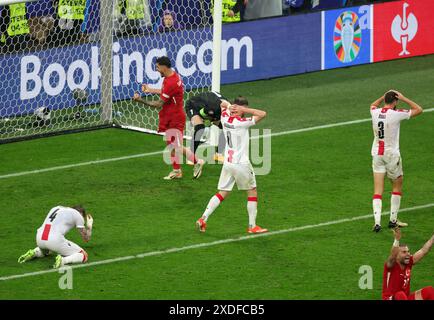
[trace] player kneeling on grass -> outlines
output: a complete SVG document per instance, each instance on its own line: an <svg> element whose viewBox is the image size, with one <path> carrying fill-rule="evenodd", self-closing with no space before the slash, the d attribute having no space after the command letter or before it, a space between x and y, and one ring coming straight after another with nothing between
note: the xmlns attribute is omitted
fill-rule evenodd
<svg viewBox="0 0 434 320"><path fill-rule="evenodd" d="M424 245L424 246L413 255L410 254L410 251L407 245L399 243L401 236L401 232L399 228L394 229L395 240L392 247L391 253L384 266L382 300L434 300L434 289L431 285L410 294L410 288L411 272L413 265L417 264L430 250L434 242L434 234Z"/></svg>
<svg viewBox="0 0 434 320"><path fill-rule="evenodd" d="M205 233L206 227L206 223L209 217L213 212L228 195L236 182L238 190L246 190L248 196L247 209L249 217L249 224L248 233L261 233L269 231L256 225L257 205L257 195L255 174L249 159L249 144L250 140L249 133L249 128L263 119L266 115L265 111L249 108L239 105L233 104L227 109L222 111L221 120L223 131L227 141L225 153L225 157L218 185L219 192L211 198L205 211L202 216L196 223L198 230ZM252 118L242 118L245 113L251 114Z"/></svg>
<svg viewBox="0 0 434 320"><path fill-rule="evenodd" d="M36 239L37 247L28 251L17 260L20 264L35 258L41 258L48 255L51 251L58 254L55 260L54 268L58 268L64 265L79 263L84 263L88 260L88 255L81 247L65 238L65 234L69 232L73 227L77 228L84 242L89 242L92 233L93 219L90 214L86 214L85 209L81 206L68 207L56 206L50 210L46 218L41 227L37 230Z"/></svg>

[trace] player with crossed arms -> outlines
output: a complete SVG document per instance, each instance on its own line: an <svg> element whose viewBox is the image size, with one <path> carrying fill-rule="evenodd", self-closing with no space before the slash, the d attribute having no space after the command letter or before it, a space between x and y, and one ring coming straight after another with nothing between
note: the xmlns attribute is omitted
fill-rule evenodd
<svg viewBox="0 0 434 320"><path fill-rule="evenodd" d="M427 286L410 294L410 284L412 267L421 261L424 256L429 252L434 242L434 234L424 245L424 246L413 255L411 255L408 246L399 242L401 238L401 232L399 228L393 229L395 239L391 251L391 253L384 266L382 300L434 300L434 290L432 286Z"/></svg>
<svg viewBox="0 0 434 320"><path fill-rule="evenodd" d="M402 193L403 176L402 161L400 154L399 141L400 124L402 120L413 118L421 114L423 110L420 106L397 91L391 90L372 103L370 113L371 113L374 136L371 152L373 159L372 164L374 180L374 185L373 208L375 222L373 230L378 233L381 229L382 195L384 190L384 182L385 174L392 182L392 190L390 219L388 227L393 229L397 226L403 227L408 225L397 220ZM411 110L401 109L396 109L399 100L406 103L410 106ZM382 108L378 108L383 101L385 104Z"/></svg>
<svg viewBox="0 0 434 320"><path fill-rule="evenodd" d="M227 140L227 144L225 152L225 157L218 185L218 193L211 198L201 218L197 220L196 224L200 232L205 232L208 218L229 194L236 183L239 190L246 190L248 195L247 208L249 219L248 233L263 233L269 231L256 225L257 207L257 194L255 174L249 159L249 144L250 140L249 133L249 128L262 120L266 115L265 111L255 109L244 106L233 104L228 109L222 110L221 119L224 134ZM252 114L251 118L242 118L245 113Z"/></svg>
<svg viewBox="0 0 434 320"><path fill-rule="evenodd" d="M41 258L48 255L51 251L58 254L55 260L54 269L68 264L85 263L88 259L88 254L79 246L73 242L66 239L65 236L72 228L77 228L84 242L88 242L92 236L93 219L91 215L86 213L85 209L80 206L69 207L57 206L50 210L43 223L37 231L36 238L37 247L28 251L18 258L18 262L23 263L34 258Z"/></svg>

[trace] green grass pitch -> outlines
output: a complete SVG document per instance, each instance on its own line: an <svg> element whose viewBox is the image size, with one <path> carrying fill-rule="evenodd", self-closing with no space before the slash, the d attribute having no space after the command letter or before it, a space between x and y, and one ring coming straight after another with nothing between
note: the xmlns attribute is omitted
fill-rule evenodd
<svg viewBox="0 0 434 320"><path fill-rule="evenodd" d="M313 227L239 241L217 242L246 236L247 218L245 193L234 191L211 217L206 234L199 234L193 225L216 190L221 165L207 165L199 181L191 180L192 168L184 165L184 180L165 182L162 178L170 169L163 163L161 154L0 179L1 210L0 239L0 278L51 269L55 257L35 260L19 266L16 259L28 249L35 247L35 233L50 208L56 205L84 204L94 216L94 234L90 243L84 245L73 230L67 237L81 245L89 254L89 263L140 254L216 242L212 245L73 269L73 290L60 290L58 284L61 274L54 272L0 281L0 299L381 299L383 265L393 241L391 232L385 228L378 235L372 232L373 217L335 224ZM258 176L258 224L273 232L371 214L372 182L370 149L372 141L372 130L369 121L354 124L272 137L272 169L269 175ZM267 110L268 116L259 127L271 129L274 133L321 125L369 118L369 104L390 88L398 89L426 109L433 108L434 55L410 59L307 74L272 80L224 86L221 92L227 96L246 95L252 105ZM162 150L164 144L161 137L116 129L108 129L0 145L0 175ZM401 208L410 208L434 203L434 113L428 112L401 125L401 147L405 176ZM403 239L414 253L432 235L434 223L434 206L400 213L400 219L409 223L409 227L403 230ZM412 290L433 284L434 252L432 252L413 268ZM365 264L373 268L373 290L359 289L359 268ZM391 185L387 184L382 210L389 210ZM383 226L387 225L388 215L383 217Z"/></svg>

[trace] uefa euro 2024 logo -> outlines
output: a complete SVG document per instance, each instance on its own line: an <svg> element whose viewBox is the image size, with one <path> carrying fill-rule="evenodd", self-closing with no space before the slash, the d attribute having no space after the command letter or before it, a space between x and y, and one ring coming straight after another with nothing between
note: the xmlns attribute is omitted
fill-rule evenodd
<svg viewBox="0 0 434 320"><path fill-rule="evenodd" d="M344 63L348 63L354 61L358 55L361 47L362 37L361 27L360 26L358 16L357 14L351 11L346 11L341 14L337 19L335 24L334 33L334 49L336 56L340 61Z"/></svg>

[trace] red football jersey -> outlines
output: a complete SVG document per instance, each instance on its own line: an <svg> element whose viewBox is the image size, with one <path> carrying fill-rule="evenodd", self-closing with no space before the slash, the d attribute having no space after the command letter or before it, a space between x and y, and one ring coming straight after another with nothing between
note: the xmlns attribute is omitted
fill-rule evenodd
<svg viewBox="0 0 434 320"><path fill-rule="evenodd" d="M160 117L169 118L178 118L185 117L183 106L184 86L182 81L178 74L175 72L170 76L164 78L161 91L160 97L164 102L163 108L160 112Z"/></svg>
<svg viewBox="0 0 434 320"><path fill-rule="evenodd" d="M410 294L410 286L411 270L414 264L413 257L411 255L409 264L405 266L403 270L397 262L390 268L387 267L387 262L384 266L383 281L383 289L382 296L383 300L390 300L397 291L403 291L408 297Z"/></svg>

